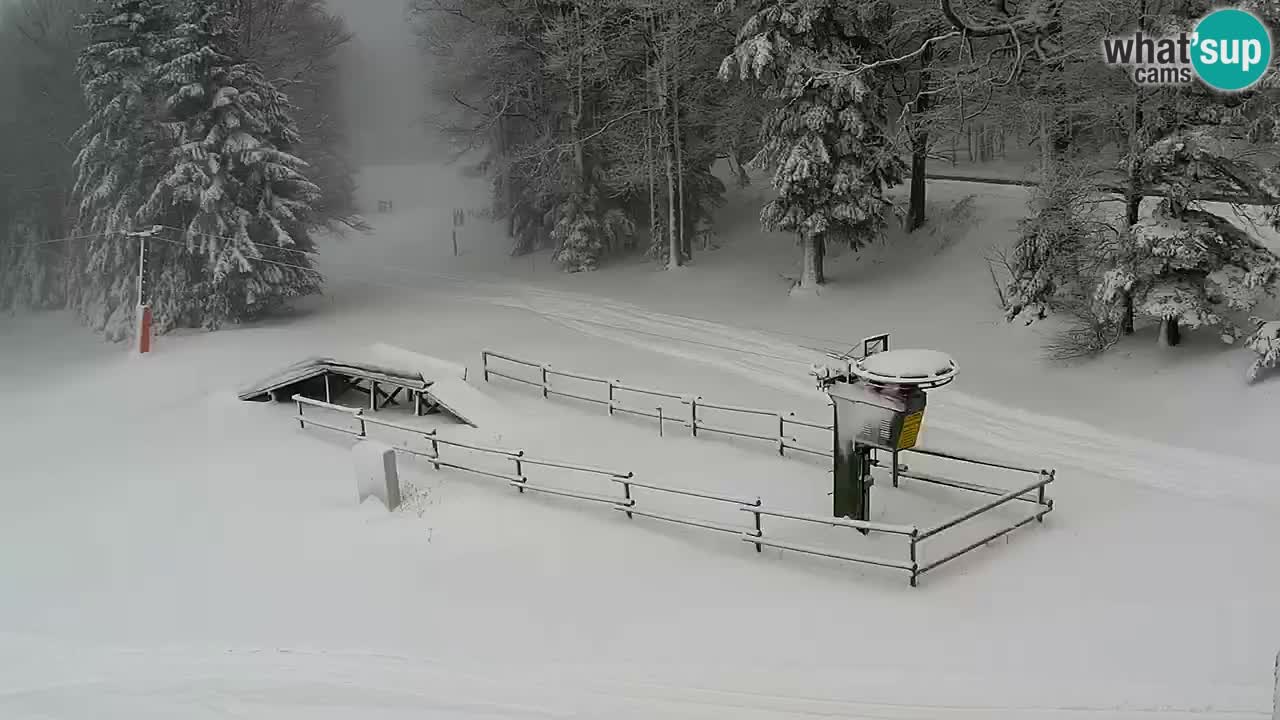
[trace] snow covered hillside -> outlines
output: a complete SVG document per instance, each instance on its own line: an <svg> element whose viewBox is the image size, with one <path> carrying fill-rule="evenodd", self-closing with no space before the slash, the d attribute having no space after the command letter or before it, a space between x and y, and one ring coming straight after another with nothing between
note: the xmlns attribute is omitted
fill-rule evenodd
<svg viewBox="0 0 1280 720"><path fill-rule="evenodd" d="M1273 660L1280 645L1280 465L1273 453L1280 381L1244 388L1248 353L1221 351L1212 337L1163 353L1141 335L1099 362L1059 369L1038 360L1039 331L1002 322L983 255L1021 217L1024 190L935 183L936 229L831 261L821 297L788 298L795 248L755 226L760 186L734 195L722 214L720 249L695 254L695 265L668 274L638 260L571 277L555 272L545 254L511 260L496 228L473 219L459 232L460 258L451 256L450 210L483 206L484 187L443 170L396 168L366 174L362 201L394 200L396 213L370 216L375 234L331 241L321 249L328 294L271 325L160 337L147 358L101 343L62 315L0 318L0 396L8 401L0 447L0 718L798 718L1266 718L1271 709ZM356 506L347 440L291 422L291 408L237 402L240 385L311 354L340 355L383 341L468 365L475 383L482 347L639 384L822 419L826 404L806 374L809 364L876 331L892 331L895 345L939 348L959 361L960 380L931 394L924 443L1058 469L1057 507L1044 523L950 564L913 590L896 574L770 551L757 555L744 543L564 500L527 496L478 478L401 460L411 502L397 514ZM501 432L456 431L552 457L618 468L673 484L766 499L772 505L815 514L829 509L830 479L823 462L779 457L766 445L687 437L638 420L606 419L601 409L498 381L477 386L511 410ZM972 500L918 487L876 513L952 513ZM852 549L872 540L834 528L813 536Z"/></svg>

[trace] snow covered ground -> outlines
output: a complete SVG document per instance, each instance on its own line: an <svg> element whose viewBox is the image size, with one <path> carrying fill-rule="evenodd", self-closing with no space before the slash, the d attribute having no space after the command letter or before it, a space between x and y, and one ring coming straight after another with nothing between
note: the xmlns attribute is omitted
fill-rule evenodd
<svg viewBox="0 0 1280 720"><path fill-rule="evenodd" d="M397 213L372 217L379 232L324 248L329 294L272 325L165 337L145 359L100 343L63 316L0 318L0 394L7 402L0 451L0 718L788 718L1266 718L1271 709L1273 660L1280 643L1280 478L1273 450L1280 381L1244 389L1246 356L1197 339L1172 356L1142 336L1097 363L1057 369L1038 362L1038 331L1002 323L982 255L1020 216L1023 190L937 183L937 217L971 194L973 214L954 211L938 230L831 263L832 287L816 298L787 298L794 248L755 230L752 187L725 207L722 245L681 272L662 273L636 260L571 278L553 272L545 255L510 261L498 232L474 220L460 232L461 258L451 257L450 209L482 206L483 189L445 173L399 168L366 177L365 200L394 199ZM355 505L347 440L290 422L291 409L235 401L240 385L308 355L355 352L381 341L468 365L474 382L482 347L639 384L822 419L825 405L805 373L820 352L884 329L899 347L937 347L958 360L961 379L930 396L924 443L1058 468L1057 509L1045 522L946 566L912 591L900 574L768 551L759 556L737 539L651 522L571 500L521 495L499 483L401 461L410 501L398 514ZM641 420L606 419L602 409L499 381L479 387L511 410L505 426L484 439L551 457L616 467L662 482L754 497L800 512L825 513L830 481L821 462L777 457L767 445L688 437ZM972 498L908 487L877 500L877 520L929 519L973 504ZM876 542L846 530L795 530L797 539L856 549Z"/></svg>

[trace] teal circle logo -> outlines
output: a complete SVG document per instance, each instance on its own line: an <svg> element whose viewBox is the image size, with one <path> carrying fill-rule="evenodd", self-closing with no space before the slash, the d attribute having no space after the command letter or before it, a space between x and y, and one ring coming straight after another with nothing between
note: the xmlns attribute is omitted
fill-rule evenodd
<svg viewBox="0 0 1280 720"><path fill-rule="evenodd" d="M1205 16L1196 26L1192 52L1192 63L1200 79L1211 88L1226 92L1242 91L1254 85L1270 68L1272 57L1271 35L1266 26L1258 17L1247 11L1232 8L1216 10Z"/></svg>

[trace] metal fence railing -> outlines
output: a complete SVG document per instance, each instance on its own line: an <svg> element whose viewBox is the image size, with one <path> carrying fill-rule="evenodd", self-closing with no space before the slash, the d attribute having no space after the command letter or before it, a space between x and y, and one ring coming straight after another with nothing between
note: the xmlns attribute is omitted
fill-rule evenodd
<svg viewBox="0 0 1280 720"><path fill-rule="evenodd" d="M521 492L531 491L606 504L630 518L641 517L732 535L755 546L758 553L765 547L912 572L914 584L916 562L852 554L789 542L785 538L766 536L763 518L767 517L910 536L918 532L914 527L814 516L763 507L762 500L728 496L697 489L673 487L638 479L631 471L624 472L564 461L534 458L519 450L492 447L440 437L436 430L410 426L366 415L363 409L333 404L294 395L300 427L316 426L361 439L368 439L370 425L412 433L428 443L429 451L399 445L393 446L395 451L423 458L436 469L449 468L504 481ZM753 522L741 524L676 514L636 502L649 493L687 498L750 514ZM621 497L604 492L594 493L530 482L525 472L529 466L540 466L599 477L622 489ZM453 447L502 458L512 463L512 473L503 473L441 456L441 447ZM304 408L326 410L348 418L349 426L308 415Z"/></svg>
<svg viewBox="0 0 1280 720"><path fill-rule="evenodd" d="M796 428L824 431L829 441L832 424L799 419L793 413L710 402L699 396L630 385L617 380L552 368L549 364L531 361L485 349L482 353L483 378L486 382L493 376L539 388L544 398L560 396L605 406L609 416L621 413L658 420L660 434L667 423L675 423L689 430L695 438L702 432L766 441L775 446L779 455L785 456L788 450L824 457L832 455L830 448L823 449L801 443L793 434ZM770 432L756 432L708 422L707 412L767 418L775 422ZM593 396L553 386L552 381L555 376L603 386L602 396ZM628 395L676 401L684 406L679 416L668 413L659 405L649 407L641 405L639 400ZM538 379L534 380L491 367L491 358L538 371Z"/></svg>
<svg viewBox="0 0 1280 720"><path fill-rule="evenodd" d="M1056 480L1056 471L1049 469L1033 469L985 459L972 458L925 448L913 448L901 452L1036 476L1036 481L1014 490L1007 490L1000 488L955 480L913 470L908 465L898 465L895 480L902 478L966 491L996 498L977 507L961 512L930 527L918 531L911 536L911 555L913 562L917 561L918 547L921 543L973 520L984 514L1011 503L1022 502L1034 504L1036 508L1032 513L936 560L917 565L912 576L912 585L916 583L918 577L936 568L1034 521L1041 522L1054 508L1054 501L1047 497L1047 487ZM884 468L885 464L878 460L872 460L873 466Z"/></svg>
<svg viewBox="0 0 1280 720"><path fill-rule="evenodd" d="M626 499L531 483L525 473L526 466L542 466L612 478L629 479L632 474L578 464L528 457L523 451L488 446L440 437L434 429L425 429L364 415L363 409L331 404L296 395L292 398L297 404L297 419L301 427L313 425L359 438L368 438L368 425L373 425L406 432L420 436L430 445L430 451L423 451L400 445L392 446L396 452L422 457L436 469L449 468L504 481L521 492L529 491L615 504L631 504ZM455 460L442 458L440 447L452 447L505 459L513 464L512 472L506 473L478 467ZM305 416L304 407L320 408L347 415L356 423L357 427L347 427Z"/></svg>
<svg viewBox="0 0 1280 720"><path fill-rule="evenodd" d="M734 535L762 552L764 547L909 572L911 588L916 586L920 576L1034 521L1041 521L1053 508L1053 501L1046 496L1046 489L1055 479L1055 471L1031 469L992 460L977 459L919 447L903 452L1037 476L1036 481L1012 491L939 477L900 464L896 477L991 496L992 500L926 528L806 514L766 508L757 496L754 501L695 489L670 487L636 478L634 473L526 455L524 450L487 446L439 436L439 432L366 415L364 409L334 404L296 395L298 426L312 425L360 439L368 438L370 425L414 434L428 443L429 451L398 445L393 450L424 459L436 470L448 468L500 480L523 492L527 491L602 503L633 518L637 516ZM842 552L765 535L763 518L769 518L906 537L906 558L896 559ZM1030 502L1037 507L1032 513L964 547L930 561L920 560L920 544L1011 502ZM716 503L749 513L753 522L748 527L637 506L636 491ZM533 465L606 479L622 489L622 497L530 482L526 472ZM513 464L510 473L469 464L461 459L442 457L441 447L451 447L496 457ZM622 385L614 380L604 380L613 391L645 392L683 400L685 396ZM349 426L306 414L306 406L347 417ZM743 413L765 413L751 408L700 403L691 407L711 407ZM692 428L716 432L727 430L698 423L691 413ZM597 380L586 375L556 372L573 378ZM539 385L549 394L559 392L543 383ZM877 458L872 464L884 469L884 462ZM486 373L507 377L487 367ZM619 411L614 399L609 410ZM732 433L747 437L761 437L746 433ZM547 365L535 365L549 374ZM509 378L532 384L529 379ZM780 445L780 451L792 446Z"/></svg>
<svg viewBox="0 0 1280 720"><path fill-rule="evenodd" d="M832 457L832 424L798 419L792 413L709 402L699 396L628 385L621 381L553 368L548 365L485 349L482 353L483 376L486 382L491 375L539 388L545 398L555 395L605 405L609 414L626 413L658 419L660 433L664 423L673 422L687 428L695 438L700 431L767 441L776 446L780 456L791 450L824 457ZM1036 475L1036 482L1012 491L1001 488L966 482L912 470L901 464L894 478L895 485L903 478L993 497L992 501L948 519L932 527L922 529L911 526L890 526L846 519L805 516L777 515L792 519L904 535L910 539L908 561L887 561L823 551L813 548L763 540L756 546L767 545L783 549L909 570L913 587L921 575L1034 521L1040 522L1053 508L1053 501L1046 496L1046 488L1055 480L1055 471L1022 467L999 461L971 457L920 447L901 451L991 469ZM921 543L1014 501L1036 505L1032 514L998 530L980 540L931 562L921 563L919 555ZM708 423L705 418L708 411L776 419L776 430L768 434ZM666 414L660 405L652 412L625 401L627 393L678 401L685 407L682 417ZM556 387L551 383L555 376L604 385L603 398ZM802 445L788 435L794 428L805 428L823 434L823 449ZM538 380L533 380L493 366L493 359L538 371ZM888 348L888 335L880 335L864 340L864 354Z"/></svg>

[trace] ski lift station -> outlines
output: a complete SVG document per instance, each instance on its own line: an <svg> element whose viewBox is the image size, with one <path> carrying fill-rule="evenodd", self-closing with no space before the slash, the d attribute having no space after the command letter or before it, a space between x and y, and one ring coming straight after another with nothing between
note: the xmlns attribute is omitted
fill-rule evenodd
<svg viewBox="0 0 1280 720"><path fill-rule="evenodd" d="M777 410L722 404L696 395L634 385L492 350L481 352L482 382L503 381L533 388L543 396L604 407L608 417L628 416L655 423L661 435L674 425L696 438L714 435L769 442L780 456L816 459L811 468L832 475L830 514L804 512L724 491L724 481L714 487L677 487L621 467L598 467L567 459L551 459L523 449L476 443L465 427L493 431L511 412L466 380L465 368L412 352L379 344L379 362L315 357L287 368L244 390L241 400L291 402L296 408L295 422L304 429L313 427L353 437L356 446L383 438L388 444L375 443L386 460L386 497L399 498L396 456L504 483L519 492L569 498L617 512L634 521L673 523L721 533L754 547L829 558L904 572L914 588L924 574L1032 523L1041 524L1055 506L1047 494L1056 472L921 446L920 438L930 392L939 391L958 377L958 365L947 353L924 349L890 349L887 333L867 338L853 352L826 355L833 362L813 369L818 390L826 395L832 414L828 420L804 419ZM805 543L789 530L798 524L857 530L866 540L837 531L839 545ZM946 512L921 513L921 494L928 487L947 496ZM423 424L428 413L457 420L454 424ZM366 397L359 404L344 404L353 391ZM1004 486L973 480L1000 475ZM678 515L663 498L682 502ZM746 427L751 422L771 427L766 431ZM805 443L795 437L802 434L818 440ZM409 412L387 416L398 407ZM382 473L382 458L373 464Z"/></svg>

